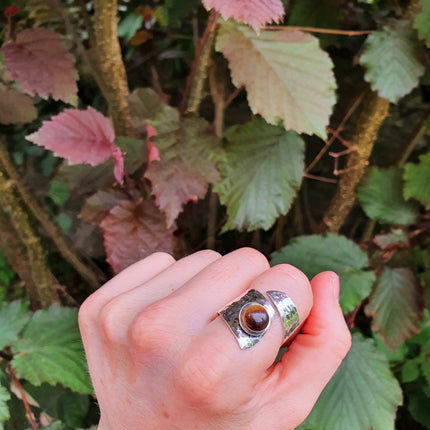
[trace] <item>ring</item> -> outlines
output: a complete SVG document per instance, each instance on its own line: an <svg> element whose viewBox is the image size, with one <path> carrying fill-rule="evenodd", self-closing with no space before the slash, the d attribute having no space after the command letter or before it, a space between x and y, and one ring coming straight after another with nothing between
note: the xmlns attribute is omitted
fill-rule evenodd
<svg viewBox="0 0 430 430"><path fill-rule="evenodd" d="M259 342L266 332L269 327L275 313L274 308L266 297L257 290L252 289L238 300L232 303L218 313L226 323L236 338L241 349L246 349L250 348Z"/></svg>
<svg viewBox="0 0 430 430"><path fill-rule="evenodd" d="M271 290L266 292L270 301L261 293L255 289L251 289L243 296L229 305L218 313L226 323L238 342L241 349L248 349L257 344L262 338L267 331L273 318L276 309L281 319L284 329L283 344L288 337L299 325L299 317L297 309L292 300L283 292Z"/></svg>
<svg viewBox="0 0 430 430"><path fill-rule="evenodd" d="M273 290L265 292L276 308L280 316L283 325L284 331L283 343L282 346L284 346L286 340L300 324L298 311L293 301L289 297L288 295L282 292Z"/></svg>

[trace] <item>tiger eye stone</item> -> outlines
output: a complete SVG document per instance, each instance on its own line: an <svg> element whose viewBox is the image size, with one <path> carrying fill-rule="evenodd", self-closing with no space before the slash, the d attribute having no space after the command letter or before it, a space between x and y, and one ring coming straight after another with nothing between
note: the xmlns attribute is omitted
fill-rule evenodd
<svg viewBox="0 0 430 430"><path fill-rule="evenodd" d="M251 303L244 306L240 311L239 320L240 324L243 330L249 334L254 335L258 335L264 332L269 325L270 319L265 307L257 303Z"/></svg>

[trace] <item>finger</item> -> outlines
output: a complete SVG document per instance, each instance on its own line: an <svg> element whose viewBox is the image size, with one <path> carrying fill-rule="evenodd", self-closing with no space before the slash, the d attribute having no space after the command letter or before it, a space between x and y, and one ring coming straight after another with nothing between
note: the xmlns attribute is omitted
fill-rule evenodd
<svg viewBox="0 0 430 430"><path fill-rule="evenodd" d="M208 324L190 347L185 356L184 361L180 367L180 380L187 381L196 381L196 386L192 387L192 391L199 401L207 395L222 395L218 400L211 397L211 403L224 402L228 404L249 400L249 396L253 395L255 385L264 377L268 369L272 364L284 339L284 328L279 314L276 311L268 330L260 341L250 349L241 350L235 337L220 316ZM303 273L291 265L283 264L268 269L259 276L246 288L242 289L241 294L245 293L248 288L256 289L264 294L267 290L276 290L287 294L293 301L298 311L300 321L305 321L312 307L312 294L309 281ZM211 312L216 312L216 306Z"/></svg>
<svg viewBox="0 0 430 430"><path fill-rule="evenodd" d="M265 256L253 248L241 248L226 255L209 265L167 299L166 304L170 309L180 309L182 315L187 316L183 320L183 329L187 334L198 333L211 321L217 316L217 311L246 291L257 276L267 270L270 266Z"/></svg>
<svg viewBox="0 0 430 430"><path fill-rule="evenodd" d="M170 295L211 263L221 258L220 254L211 250L204 250L184 258L168 266L167 269L159 273L145 283L116 296L104 305L100 311L99 319L98 323L105 336L109 339L110 343L122 344L127 342L127 333L132 322L140 312L144 311L149 306ZM174 317L174 314L169 317Z"/></svg>
<svg viewBox="0 0 430 430"><path fill-rule="evenodd" d="M102 307L116 296L134 288L146 282L163 271L175 262L175 259L169 254L161 252L157 252L129 266L106 283L90 296L86 300L81 306L79 314L82 324L86 326L86 322L94 321L97 317Z"/></svg>
<svg viewBox="0 0 430 430"><path fill-rule="evenodd" d="M299 407L290 413L297 415L297 420L301 421L310 411L324 388L337 369L350 347L351 343L351 336L338 302L339 292L339 278L334 272L322 272L311 280L314 304L310 314L302 329L302 333L298 335L280 361L273 366L267 378L272 385L271 402L281 399L284 405L297 404L297 399L303 399Z"/></svg>

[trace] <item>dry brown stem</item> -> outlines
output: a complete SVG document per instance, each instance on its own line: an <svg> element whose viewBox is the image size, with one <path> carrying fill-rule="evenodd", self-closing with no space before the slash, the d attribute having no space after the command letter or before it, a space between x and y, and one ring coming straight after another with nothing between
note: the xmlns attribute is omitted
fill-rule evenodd
<svg viewBox="0 0 430 430"><path fill-rule="evenodd" d="M352 137L349 142L354 149L349 155L344 172L339 181L339 185L336 193L330 204L328 209L319 228L320 232L338 232L350 210L355 200L355 188L364 174L378 131L383 121L388 114L389 101L378 96L376 92L369 92L363 99L360 112L356 122L355 129Z"/></svg>
<svg viewBox="0 0 430 430"><path fill-rule="evenodd" d="M17 274L23 274L23 280L27 289L29 298L33 306L39 306L46 307L59 300L53 288L53 277L46 264L46 256L39 239L33 230L26 209L14 191L13 181L8 178L2 170L0 170L0 207L7 218L2 217L1 224L2 229L7 228L8 224L12 226L18 237L20 244L15 239L11 245L14 249L5 253L7 257L11 257L13 252L18 250L20 245L24 246L24 250L21 255L14 255L18 258L23 258L27 265L21 261L12 261L10 266L15 267L21 266L25 269ZM2 242L6 239L2 237Z"/></svg>
<svg viewBox="0 0 430 430"><path fill-rule="evenodd" d="M83 262L71 243L67 241L59 227L55 222L51 220L46 211L36 199L22 180L11 159L10 158L4 141L0 137L0 164L6 173L8 178L12 180L11 184L17 189L23 201L43 227L46 233L56 245L61 255L80 275L89 285L93 290L98 288L101 282L105 280L104 275L96 266L91 267Z"/></svg>
<svg viewBox="0 0 430 430"><path fill-rule="evenodd" d="M97 57L98 69L101 75L101 80L103 83L100 88L109 106L109 113L112 119L117 136L132 136L133 132L130 121L130 113L128 101L129 92L126 74L117 33L117 0L94 0L94 32L95 46L93 46L97 53Z"/></svg>

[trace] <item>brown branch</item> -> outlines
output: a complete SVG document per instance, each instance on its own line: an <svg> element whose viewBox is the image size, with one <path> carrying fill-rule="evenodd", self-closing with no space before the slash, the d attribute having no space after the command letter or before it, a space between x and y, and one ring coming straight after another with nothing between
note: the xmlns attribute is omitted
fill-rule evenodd
<svg viewBox="0 0 430 430"><path fill-rule="evenodd" d="M351 31L347 30L329 29L316 28L312 27L288 26L264 26L263 29L266 30L278 30L278 31L287 29L292 30L297 30L307 32L338 35L351 36L358 36L371 34L373 31L370 30L366 31Z"/></svg>
<svg viewBox="0 0 430 430"><path fill-rule="evenodd" d="M129 92L126 74L117 33L117 0L94 0L94 32L95 46L92 47L96 52L98 67L103 84L101 89L109 107L109 113L112 119L115 131L117 136L133 136L134 132L131 126L130 117L130 111L128 101Z"/></svg>
<svg viewBox="0 0 430 430"><path fill-rule="evenodd" d="M197 112L202 97L204 81L206 79L209 62L215 37L216 12L213 10L211 13L204 33L200 40L191 68L190 72L187 78L184 92L180 106L180 110L181 114L188 112Z"/></svg>
<svg viewBox="0 0 430 430"><path fill-rule="evenodd" d="M316 180L322 182L331 183L335 184L339 181L337 179L327 178L310 174L305 172L303 175L303 177L310 179Z"/></svg>
<svg viewBox="0 0 430 430"><path fill-rule="evenodd" d="M38 427L36 423L23 389L12 367L10 365L6 368L9 373L13 382L15 383L20 393L22 402L23 402L27 417L28 420L32 430L38 430Z"/></svg>
<svg viewBox="0 0 430 430"><path fill-rule="evenodd" d="M216 136L222 140L224 124L224 110L225 86L223 81L217 81L216 63L212 63L209 72L209 85L211 94L215 108L215 112L214 127ZM207 227L207 238L206 245L208 249L215 249L216 227L217 222L218 200L217 196L210 187L209 194L209 207Z"/></svg>
<svg viewBox="0 0 430 430"><path fill-rule="evenodd" d="M43 227L46 233L56 245L63 258L71 264L71 265L90 286L93 289L99 288L101 282L105 280L104 274L92 263L92 268L82 262L77 251L74 248L72 244L67 241L57 224L52 221L45 210L41 206L34 196L22 180L20 175L9 156L5 143L0 137L0 164L11 180L13 184L17 189L23 201Z"/></svg>
<svg viewBox="0 0 430 430"><path fill-rule="evenodd" d="M320 232L338 232L350 210L355 200L355 188L365 172L369 156L370 156L377 133L384 119L388 116L389 101L380 97L374 92L369 92L363 99L361 106L361 111L358 117L352 139L350 141L351 145L354 149L348 157L347 164L343 174L339 182L339 186L335 196L332 200L319 228Z"/></svg>
<svg viewBox="0 0 430 430"><path fill-rule="evenodd" d="M14 192L13 182L6 177L4 173L0 169L0 207L4 213L8 216L11 224L16 232L20 241L25 248L25 257L28 262L28 267L30 272L24 281L27 281L26 286L31 303L36 307L40 306L47 307L58 301L58 297L53 289L52 276L46 264L46 257L39 238L33 230L25 208Z"/></svg>

